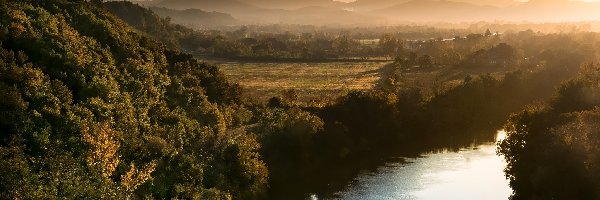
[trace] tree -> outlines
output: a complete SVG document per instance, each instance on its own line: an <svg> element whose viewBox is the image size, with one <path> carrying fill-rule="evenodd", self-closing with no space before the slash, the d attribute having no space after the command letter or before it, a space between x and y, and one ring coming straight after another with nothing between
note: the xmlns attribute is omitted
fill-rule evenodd
<svg viewBox="0 0 600 200"><path fill-rule="evenodd" d="M490 30L488 29L487 29L484 35L484 36L488 37L492 36L492 34Z"/></svg>

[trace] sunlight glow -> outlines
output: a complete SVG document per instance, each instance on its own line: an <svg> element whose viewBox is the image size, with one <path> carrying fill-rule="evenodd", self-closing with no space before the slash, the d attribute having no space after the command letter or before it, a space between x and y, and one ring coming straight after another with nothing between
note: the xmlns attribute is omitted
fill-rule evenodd
<svg viewBox="0 0 600 200"><path fill-rule="evenodd" d="M507 135L507 132L505 130L501 130L497 132L496 139L497 142L501 141L505 139L506 139Z"/></svg>
<svg viewBox="0 0 600 200"><path fill-rule="evenodd" d="M472 148L465 148L457 152L447 151L425 154L418 158L407 158L408 164L389 164L378 169L376 173L369 172L357 177L358 183L340 194L341 199L357 200L362 199L418 199L425 200L448 199L457 200L472 199L505 200L513 193L505 176L503 170L506 165L504 159L496 154L496 143L489 143ZM502 130L497 132L497 140L506 138L506 132Z"/></svg>

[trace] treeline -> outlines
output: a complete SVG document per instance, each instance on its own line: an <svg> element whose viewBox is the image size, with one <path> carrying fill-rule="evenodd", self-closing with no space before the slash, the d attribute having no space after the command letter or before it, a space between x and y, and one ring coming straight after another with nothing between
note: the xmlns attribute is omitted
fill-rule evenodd
<svg viewBox="0 0 600 200"><path fill-rule="evenodd" d="M579 77L561 85L552 99L545 104L533 105L518 113L513 115L505 126L508 138L499 144L498 152L505 157L508 165L505 171L510 184L514 191L512 199L596 199L600 198L600 108L600 66L594 63L584 65Z"/></svg>

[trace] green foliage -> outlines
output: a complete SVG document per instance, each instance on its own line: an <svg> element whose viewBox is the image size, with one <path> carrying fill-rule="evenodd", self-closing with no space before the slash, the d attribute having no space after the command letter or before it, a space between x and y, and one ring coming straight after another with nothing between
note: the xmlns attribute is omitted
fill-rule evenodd
<svg viewBox="0 0 600 200"><path fill-rule="evenodd" d="M323 129L324 123L320 118L297 108L287 110L279 108L267 109L259 113L257 126L253 130L258 136L263 146L262 151L267 161L285 163L306 161L309 152L313 141L317 134Z"/></svg>
<svg viewBox="0 0 600 200"><path fill-rule="evenodd" d="M166 49L163 45L141 35L106 11L96 3L64 1L4 1L0 6L0 93L3 97L0 101L0 140L0 186L3 198L46 199L64 198L73 199L175 198L220 199L243 198L257 198L266 189L268 173L259 155L260 144L251 134L232 130L248 122L251 114L238 106L240 90L238 86L229 83L217 68L197 61L189 55Z"/></svg>
<svg viewBox="0 0 600 200"><path fill-rule="evenodd" d="M583 67L582 73L579 78L568 82L562 85L555 96L549 104L527 109L511 117L506 127L508 138L499 144L498 153L504 156L508 163L506 173L514 190L513 199L596 199L600 197L600 184L598 175L600 171L599 149L600 143L600 116L600 99L597 95L600 87L596 81L599 77L597 72L598 64L588 64Z"/></svg>

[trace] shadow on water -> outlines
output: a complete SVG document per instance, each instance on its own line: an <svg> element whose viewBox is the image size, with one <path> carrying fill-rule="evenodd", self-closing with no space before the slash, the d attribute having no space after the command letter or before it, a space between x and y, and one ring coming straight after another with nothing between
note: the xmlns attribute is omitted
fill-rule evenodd
<svg viewBox="0 0 600 200"><path fill-rule="evenodd" d="M367 153L341 162L330 163L325 167L321 166L317 167L303 166L297 168L305 168L303 173L295 174L286 174L286 180L272 184L269 194L271 199L340 199L339 192L344 190L358 182L357 177L360 174L376 174L380 168L391 164L398 165L406 164L415 158L418 158L425 154L430 154L442 152L458 152L467 148L475 148L480 145L492 143L496 141L497 132L492 130L471 133L441 134L446 136L435 137L407 142L385 148L376 152Z"/></svg>

